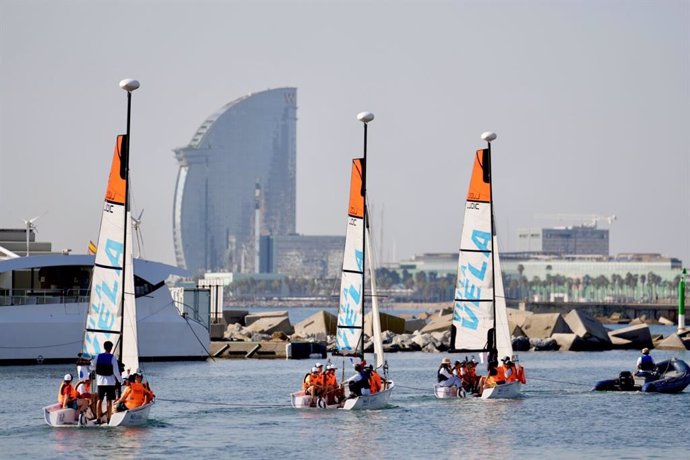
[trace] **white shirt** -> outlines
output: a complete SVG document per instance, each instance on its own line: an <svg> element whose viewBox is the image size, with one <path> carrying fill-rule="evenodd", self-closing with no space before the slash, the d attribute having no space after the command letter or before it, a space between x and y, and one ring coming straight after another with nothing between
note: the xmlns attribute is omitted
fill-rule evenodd
<svg viewBox="0 0 690 460"><path fill-rule="evenodd" d="M115 356L116 355L112 355L111 363L114 375L104 376L96 374L96 382L97 386L116 386L116 381L122 383L122 379L120 375L119 365ZM95 371L98 357L97 355L92 361L90 367L91 370Z"/></svg>

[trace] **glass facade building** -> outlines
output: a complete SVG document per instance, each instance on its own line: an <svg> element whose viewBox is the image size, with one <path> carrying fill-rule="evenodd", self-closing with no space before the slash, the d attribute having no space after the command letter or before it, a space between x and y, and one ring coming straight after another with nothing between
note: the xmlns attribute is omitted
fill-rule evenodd
<svg viewBox="0 0 690 460"><path fill-rule="evenodd" d="M256 271L255 265L258 235L287 235L295 232L296 208L296 88L278 88L250 94L229 103L202 123L187 146L174 150L179 166L174 200L173 219L173 233L177 263L195 275L208 270L241 272Z"/></svg>

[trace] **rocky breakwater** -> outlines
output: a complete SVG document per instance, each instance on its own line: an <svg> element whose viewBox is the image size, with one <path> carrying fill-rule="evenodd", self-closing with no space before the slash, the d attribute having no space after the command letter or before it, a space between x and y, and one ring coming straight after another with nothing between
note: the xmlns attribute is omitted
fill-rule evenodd
<svg viewBox="0 0 690 460"><path fill-rule="evenodd" d="M508 309L509 325L515 351L600 351L614 349L636 349L657 347L671 349L690 348L690 334L652 337L644 318L631 319L625 327L612 329L607 328L603 323L621 323L620 318L595 318L576 308L565 315L558 313L534 313L524 310ZM334 353L337 324L336 316L326 311L319 311L294 326L290 324L287 311L274 311L249 315L245 310L226 310L223 317L227 325L220 343L238 343L261 344L265 354L269 343L292 344L293 349L309 346L304 353L311 355L321 353L321 348ZM447 352L450 346L450 329L452 322L452 311L448 308L429 314L395 316L384 312L380 313L384 351L391 352L422 351L427 352ZM374 351L370 328L365 328L365 353ZM372 324L370 312L364 324ZM245 347L235 354L244 355ZM238 345L231 345L229 349L238 348ZM289 347L286 353L291 358ZM263 357L260 351L257 357Z"/></svg>

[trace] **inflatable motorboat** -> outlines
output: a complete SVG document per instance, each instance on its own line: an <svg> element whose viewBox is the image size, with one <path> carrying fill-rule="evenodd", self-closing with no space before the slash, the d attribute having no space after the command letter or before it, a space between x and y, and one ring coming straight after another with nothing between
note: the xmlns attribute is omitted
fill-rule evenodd
<svg viewBox="0 0 690 460"><path fill-rule="evenodd" d="M690 366L682 360L674 358L656 364L654 370L644 371L638 371L634 373L627 371L622 371L616 379L603 380L596 382L593 391L634 391L668 393L678 393L683 391L690 383Z"/></svg>

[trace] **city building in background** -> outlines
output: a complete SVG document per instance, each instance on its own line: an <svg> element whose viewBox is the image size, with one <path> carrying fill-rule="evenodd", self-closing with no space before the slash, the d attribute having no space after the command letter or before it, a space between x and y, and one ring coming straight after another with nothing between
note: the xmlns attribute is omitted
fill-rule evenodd
<svg viewBox="0 0 690 460"><path fill-rule="evenodd" d="M296 88L278 88L250 94L233 101L203 122L187 146L174 150L179 166L173 208L173 234L177 264L189 270L192 275L198 275L206 271L259 272L259 236L268 235L278 236L294 234L296 224Z"/></svg>
<svg viewBox="0 0 690 460"><path fill-rule="evenodd" d="M260 263L260 273L280 273L292 277L315 278L338 278L341 272L345 242L344 236L328 236L298 235L294 234L277 236L269 235L261 237L260 252L261 256Z"/></svg>
<svg viewBox="0 0 690 460"><path fill-rule="evenodd" d="M596 255L609 256L609 229L602 229L591 226L583 225L579 226L558 227L535 229L518 229L518 244L517 251L522 252L540 252L559 255Z"/></svg>

